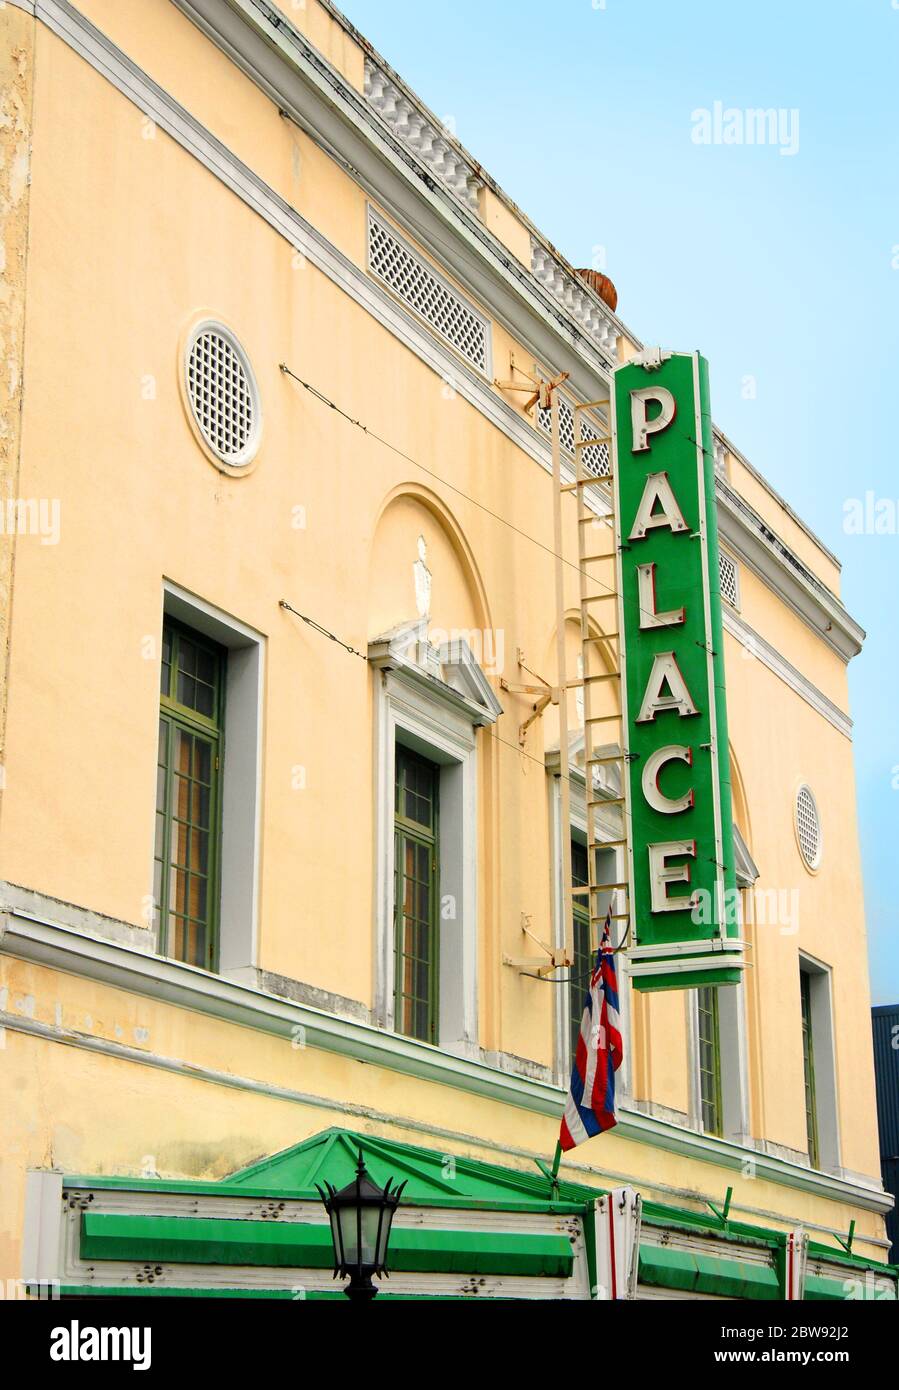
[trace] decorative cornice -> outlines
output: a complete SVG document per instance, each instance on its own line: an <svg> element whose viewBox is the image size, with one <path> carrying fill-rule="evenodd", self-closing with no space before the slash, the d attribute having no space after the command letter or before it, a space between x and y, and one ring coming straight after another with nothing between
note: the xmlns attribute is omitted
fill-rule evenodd
<svg viewBox="0 0 899 1390"><path fill-rule="evenodd" d="M436 177L473 211L477 213L479 192L484 183L454 141L448 138L446 130L435 123L427 112L367 54L364 66L364 88L366 98L382 118L417 155Z"/></svg>
<svg viewBox="0 0 899 1390"><path fill-rule="evenodd" d="M564 1087L489 1066L484 1062L447 1053L420 1041L381 1031L356 1019L337 1018L306 1005L276 998L248 985L236 983L178 961L147 955L126 946L79 933L46 921L11 913L0 919L0 952L169 1004L285 1038L294 1038L300 1028L307 1047L331 1052L555 1118L560 1115L564 1101ZM693 1132L622 1106L616 1136L737 1171L751 1161L756 1177L847 1205L883 1213L891 1209L894 1199L877 1186L820 1173L738 1144ZM196 1076L196 1068L182 1061L158 1060L141 1053L139 1059ZM81 1045L104 1051L121 1047L111 1041L78 1035ZM50 1037L56 1030L27 1018L18 1022ZM75 1042L74 1034L58 1040ZM261 1090L277 1090L255 1082Z"/></svg>
<svg viewBox="0 0 899 1390"><path fill-rule="evenodd" d="M546 286L603 352L607 354L613 367L617 362L619 331L598 296L591 290L536 238L531 236L531 268L538 281Z"/></svg>

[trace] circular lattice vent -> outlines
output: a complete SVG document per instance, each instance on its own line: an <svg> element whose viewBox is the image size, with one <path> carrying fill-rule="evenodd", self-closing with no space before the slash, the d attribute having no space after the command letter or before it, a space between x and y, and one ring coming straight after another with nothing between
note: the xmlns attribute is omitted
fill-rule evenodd
<svg viewBox="0 0 899 1390"><path fill-rule="evenodd" d="M261 425L261 413L257 384L246 353L229 329L220 323L204 322L195 328L189 339L185 356L185 384L187 396L196 426L204 442L218 460L232 467L242 467L251 461L258 447Z"/></svg>
<svg viewBox="0 0 899 1390"><path fill-rule="evenodd" d="M808 868L814 870L818 868L821 860L822 846L822 835L818 808L813 794L808 786L802 785L796 795L795 816L796 833L801 853Z"/></svg>

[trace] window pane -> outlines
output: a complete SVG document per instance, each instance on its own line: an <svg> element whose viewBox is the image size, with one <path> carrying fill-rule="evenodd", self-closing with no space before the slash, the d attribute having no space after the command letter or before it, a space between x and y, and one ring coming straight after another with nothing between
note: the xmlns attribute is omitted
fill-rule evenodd
<svg viewBox="0 0 899 1390"><path fill-rule="evenodd" d="M700 1095L703 1127L705 1132L720 1135L722 1131L719 1022L717 991L713 986L697 990L697 1009Z"/></svg>
<svg viewBox="0 0 899 1390"><path fill-rule="evenodd" d="M206 784L210 783L212 756L212 747L210 742L197 736L193 740L193 759L192 776Z"/></svg>
<svg viewBox="0 0 899 1390"><path fill-rule="evenodd" d="M406 832L398 830L396 838L397 910L395 928L396 976L395 1016L397 1029L407 1035L436 1042L437 942L435 847L423 844Z"/></svg>
<svg viewBox="0 0 899 1390"><path fill-rule="evenodd" d="M200 713L210 718L214 716L215 704L215 693L213 687L197 680L195 684L194 701L194 708Z"/></svg>
<svg viewBox="0 0 899 1390"><path fill-rule="evenodd" d="M170 690L171 668L171 651L172 647L170 630L164 628L163 632L160 688L161 694L168 695Z"/></svg>
<svg viewBox="0 0 899 1390"><path fill-rule="evenodd" d="M197 653L195 644L188 638L181 635L179 641L179 649L178 664L180 670L191 675L196 674Z"/></svg>
<svg viewBox="0 0 899 1390"><path fill-rule="evenodd" d="M435 765L403 748L398 746L396 757L396 808L400 816L429 830L434 830L435 822L438 770Z"/></svg>
<svg viewBox="0 0 899 1390"><path fill-rule="evenodd" d="M176 698L179 703L189 708L194 708L196 699L196 683L194 679L180 670L177 677Z"/></svg>
<svg viewBox="0 0 899 1390"><path fill-rule="evenodd" d="M395 840L395 954L396 960L395 1017L397 1029L407 1035L434 1042L437 1036L438 952L437 898L439 877L437 865L437 793L440 769L417 754L397 745L396 754L395 801L397 828Z"/></svg>
<svg viewBox="0 0 899 1390"><path fill-rule="evenodd" d="M584 1008L584 1004L594 963L594 954L591 949L588 899L586 895L575 895L572 902L573 914L573 960L569 975L569 1042L572 1064L575 1057ZM572 883L574 887L586 886L588 881L588 862L586 846L579 841L571 840Z"/></svg>
<svg viewBox="0 0 899 1390"><path fill-rule="evenodd" d="M212 964L214 898L213 885L218 741L214 731L207 735L183 724L177 712L165 705L159 728L154 887L163 933L163 949L175 957L206 968ZM176 629L164 630L163 652L172 673L171 680L178 702L211 718L218 717L221 658L217 652ZM163 681L163 698L169 693Z"/></svg>
<svg viewBox="0 0 899 1390"><path fill-rule="evenodd" d="M814 1058L811 1007L811 984L809 975L803 971L800 975L800 992L802 1031L805 1101L808 1155L812 1166L818 1167L819 1159L814 1070Z"/></svg>
<svg viewBox="0 0 899 1390"><path fill-rule="evenodd" d="M193 639L179 629L165 628L164 634L163 669L161 687L163 696L171 695L177 703L211 720L218 719L218 699L221 683L223 656L221 650Z"/></svg>
<svg viewBox="0 0 899 1390"><path fill-rule="evenodd" d="M196 652L196 674L199 680L208 685L213 685L215 681L216 669L216 660L212 653L206 649L198 648Z"/></svg>

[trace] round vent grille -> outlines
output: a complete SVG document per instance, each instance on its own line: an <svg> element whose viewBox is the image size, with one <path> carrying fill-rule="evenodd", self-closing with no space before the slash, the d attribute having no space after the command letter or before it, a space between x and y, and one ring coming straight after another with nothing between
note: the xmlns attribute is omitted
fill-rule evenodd
<svg viewBox="0 0 899 1390"><path fill-rule="evenodd" d="M240 467L250 462L258 447L261 423L261 413L257 384L245 352L230 330L218 323L204 322L195 328L188 341L185 360L185 383L188 400L200 435L217 459L231 467Z"/></svg>
<svg viewBox="0 0 899 1390"><path fill-rule="evenodd" d="M822 845L822 836L818 808L813 794L808 786L803 785L797 793L795 811L796 834L802 856L808 868L813 870L818 868L821 859Z"/></svg>

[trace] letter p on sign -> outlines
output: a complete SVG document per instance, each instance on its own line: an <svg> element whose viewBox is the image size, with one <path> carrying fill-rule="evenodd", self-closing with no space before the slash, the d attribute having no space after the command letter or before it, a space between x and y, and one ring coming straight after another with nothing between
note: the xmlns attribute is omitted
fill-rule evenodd
<svg viewBox="0 0 899 1390"><path fill-rule="evenodd" d="M676 403L673 394L664 387L651 387L631 391L631 418L633 438L632 453L650 449L649 436L661 432L671 424L676 415ZM660 407L660 412L651 419L647 419L647 407L650 402L656 402Z"/></svg>

